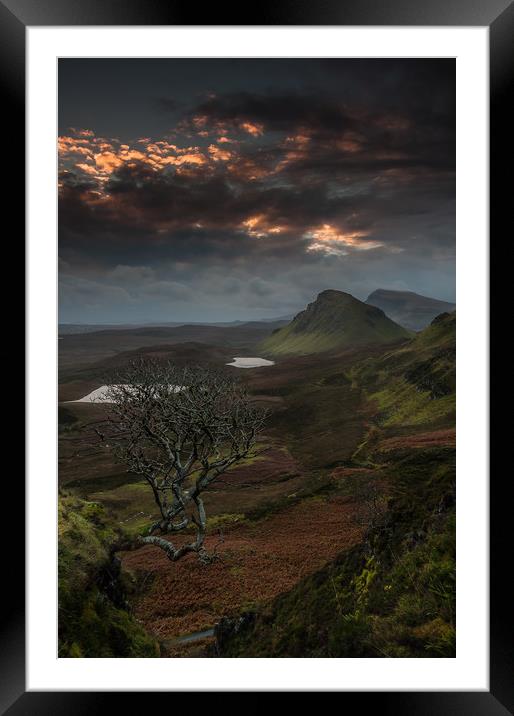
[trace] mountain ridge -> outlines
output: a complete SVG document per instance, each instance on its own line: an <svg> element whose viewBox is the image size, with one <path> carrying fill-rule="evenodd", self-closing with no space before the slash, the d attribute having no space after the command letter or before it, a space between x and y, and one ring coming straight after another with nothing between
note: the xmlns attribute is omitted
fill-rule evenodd
<svg viewBox="0 0 514 716"><path fill-rule="evenodd" d="M435 317L443 313L454 311L457 306L453 303L429 297L410 291L399 291L387 289L377 289L367 296L365 303L382 309L388 317L408 330L418 331L426 328Z"/></svg>
<svg viewBox="0 0 514 716"><path fill-rule="evenodd" d="M270 355L297 355L319 353L338 348L375 343L386 343L403 338L410 338L409 331L395 323L379 308L364 303L348 293L334 289L326 289L318 294L317 298L302 311L297 314L290 323L275 330L270 337L262 341L261 348Z"/></svg>

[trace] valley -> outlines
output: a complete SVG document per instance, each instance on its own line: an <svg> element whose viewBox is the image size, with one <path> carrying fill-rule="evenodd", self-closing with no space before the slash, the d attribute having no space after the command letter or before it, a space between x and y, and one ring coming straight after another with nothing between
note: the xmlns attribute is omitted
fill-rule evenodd
<svg viewBox="0 0 514 716"><path fill-rule="evenodd" d="M267 337L272 330L285 324L286 320L275 322L250 322L232 326L204 325L181 325L173 327L147 326L135 328L122 328L72 334L60 335L59 350L59 366L60 376L67 378L76 372L103 360L107 361L121 353L146 349L151 346L156 349L161 346L182 345L181 354L183 360L187 360L187 345L198 344L221 347L221 351L227 349L227 356L233 357L233 350L247 350Z"/></svg>
<svg viewBox="0 0 514 716"><path fill-rule="evenodd" d="M189 662L137 664L129 689L152 683L161 689L230 690L383 688L406 683L411 666L429 689L448 684L456 663L439 663L432 676L419 664L386 664L374 671L366 661L340 667L323 659L453 659L456 655L456 271L464 257L456 252L456 209L459 64L453 56L398 56L394 47L386 55L290 56L206 57L59 57L56 165L58 207L58 325L51 344L58 355L58 654L59 658L244 659L232 669L211 661L208 678ZM37 388L53 389L44 350L48 312L38 285L54 280L43 260L31 268L29 383L41 411ZM29 515L42 518L43 457L55 448L43 434L48 422L30 411ZM481 365L486 342L480 261L473 261L465 283L476 284L473 307L480 350L468 368ZM459 474L459 500L480 494L484 451L477 453L477 474ZM256 668L252 659L322 659L289 667L278 660L269 671ZM107 688L114 683L108 666L96 685ZM476 419L472 441L487 437ZM40 608L51 585L42 579ZM50 237L42 230L36 253ZM478 674L479 650L470 663ZM183 674L169 681L169 669Z"/></svg>
<svg viewBox="0 0 514 716"><path fill-rule="evenodd" d="M161 656L451 656L454 648L454 570L455 440L455 313L442 314L418 334L403 329L377 310L341 292L323 293L304 313L285 326L244 324L228 327L141 328L67 335L60 341L59 422L59 484L62 500L99 506L103 517L93 516L119 537L113 540L133 622L159 645ZM128 473L99 441L93 429L110 407L83 398L116 381L116 372L136 357L187 365L200 364L236 375L248 388L252 401L270 411L254 455L229 469L204 495L208 518L206 546L217 558L204 566L191 555L173 564L154 545L134 546L134 537L145 532L158 515L150 488L139 476ZM87 657L88 641L84 634L75 637L63 636L63 649L71 649L74 642ZM187 635L206 632L205 638L190 640ZM179 546L187 534L173 539Z"/></svg>

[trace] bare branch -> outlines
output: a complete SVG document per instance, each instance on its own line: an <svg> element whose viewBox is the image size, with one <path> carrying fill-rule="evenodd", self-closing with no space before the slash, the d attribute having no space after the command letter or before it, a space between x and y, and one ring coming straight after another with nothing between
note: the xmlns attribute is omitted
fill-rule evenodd
<svg viewBox="0 0 514 716"><path fill-rule="evenodd" d="M94 429L102 443L112 445L116 456L133 473L141 475L149 484L161 516L150 528L148 537L141 538L142 543L158 545L173 562L190 552L195 552L201 561L210 561L205 549L206 516L201 493L233 465L245 459L252 451L267 414L251 402L243 386L231 375L198 367L181 368L169 363L140 360L131 364L112 379L104 399L110 408L107 420L108 430ZM196 532L194 541L178 548L163 537L154 536L157 531L162 535L179 532L193 526Z"/></svg>

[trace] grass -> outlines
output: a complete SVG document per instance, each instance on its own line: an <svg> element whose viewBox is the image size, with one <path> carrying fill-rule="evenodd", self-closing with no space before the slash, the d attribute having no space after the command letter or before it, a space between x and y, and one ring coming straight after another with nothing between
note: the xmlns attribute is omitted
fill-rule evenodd
<svg viewBox="0 0 514 716"><path fill-rule="evenodd" d="M455 316L450 314L432 325L407 344L380 355L357 360L343 372L351 387L343 380L341 389L366 400L368 407L368 429L354 445L351 455L343 463L355 467L335 470L334 490L365 502L370 487L378 487L380 512L371 520L364 540L263 608L245 616L243 628L227 633L220 647L223 657L455 657L455 448L441 443L381 452L381 439L423 433L434 435L439 427L455 428ZM322 440L323 420L318 422L317 399L305 401ZM305 416L300 413L296 434L305 436ZM315 394L311 385L298 391L304 398ZM337 436L337 421L329 418L333 437ZM334 387L334 404L338 404L339 388Z"/></svg>
<svg viewBox="0 0 514 716"><path fill-rule="evenodd" d="M420 390L403 379L393 379L382 390L369 394L369 400L376 401L378 410L383 416L381 421L384 426L409 425L424 425L434 423L441 423L446 418L455 414L455 394L442 397L436 400L432 398L429 392Z"/></svg>
<svg viewBox="0 0 514 716"><path fill-rule="evenodd" d="M358 320L346 320L340 325L330 320L322 322L322 326L318 329L309 327L299 331L294 321L283 328L278 329L269 337L262 342L260 347L265 353L273 356L318 354L346 346L352 346L377 343L388 343L402 338L407 339L411 334L385 317L371 326L362 323Z"/></svg>
<svg viewBox="0 0 514 716"><path fill-rule="evenodd" d="M99 502L108 509L116 524L122 525L127 532L133 534L139 534L157 518L157 509L151 489L145 481L140 481L132 483L123 484L113 489L94 492L89 495L90 499Z"/></svg>
<svg viewBox="0 0 514 716"><path fill-rule="evenodd" d="M286 441L294 456L310 469L325 468L349 459L357 444L363 439L365 432L360 408L362 400L360 390L353 390L349 383L340 381L330 382L313 380L312 382L303 382L290 391L285 408L277 412L271 417L270 425Z"/></svg>
<svg viewBox="0 0 514 716"><path fill-rule="evenodd" d="M223 514L214 516L207 519L206 527L208 531L212 531L238 523L242 523L246 518L245 514L230 513L228 514Z"/></svg>
<svg viewBox="0 0 514 716"><path fill-rule="evenodd" d="M157 519L158 511L152 492L146 481L140 475L119 474L105 475L96 479L80 480L66 484L66 490L73 489L79 496L101 504L107 509L114 524L122 526L130 534L142 534ZM217 492L218 486L214 485L211 494L206 494L206 505L211 526L238 519L242 516L241 499L232 503L227 500L218 507ZM243 470L266 461L269 444L261 441L251 456L237 465L232 467L222 477L227 480L237 469ZM252 504L248 505L248 509L252 510L253 502L257 499L263 499L262 495L254 492L248 496ZM195 478L194 472L191 479Z"/></svg>
<svg viewBox="0 0 514 716"><path fill-rule="evenodd" d="M341 342L340 338L336 335L329 335L318 332L301 333L295 334L291 324L281 329L261 343L264 352L275 356L295 354L301 354L319 353L331 350L337 347Z"/></svg>
<svg viewBox="0 0 514 716"><path fill-rule="evenodd" d="M375 404L379 424L384 427L434 426L455 425L455 314L449 314L444 319L437 321L419 334L409 343L378 358L370 358L354 365L349 373L354 387L360 387L368 400Z"/></svg>
<svg viewBox="0 0 514 716"><path fill-rule="evenodd" d="M411 333L392 321L379 309L361 302L349 294L340 291L329 290L321 292L316 300L300 313L287 325L275 331L262 344L262 349L273 355L322 353L340 347L389 342L410 337Z"/></svg>
<svg viewBox="0 0 514 716"><path fill-rule="evenodd" d="M221 529L226 539L218 548L224 559L200 573L192 559L170 567L155 548L145 548L122 556L129 569L120 576L124 592L131 594L131 569L153 573L143 596L135 601L138 617L157 634L170 635L212 625L220 615L238 615L246 608L245 626L222 644L223 656L348 656L399 657L454 656L455 631L454 592L454 503L455 455L453 447L428 441L407 442L414 435L436 435L454 427L454 316L439 321L411 340L395 347L371 346L319 356L283 359L271 370L242 375L255 394L281 396L266 426L265 451L230 471L205 494L211 547ZM103 577L118 528L131 535L147 528L155 509L151 492L140 478L124 474L105 456L75 459L77 427L89 417L86 405L69 409L79 419L72 424L65 413L61 424L74 427L63 439L65 475L78 495L86 498L76 512L69 510L66 525L79 541L63 560L74 574L64 582L66 604L68 583L79 583L84 596L71 610L71 626L65 613L64 647L70 655L92 655L95 649L126 651L133 647L121 647L124 637L113 640L101 624L130 619L122 630L130 634L133 623L117 593L105 595ZM354 545L353 531L361 532L351 521L363 512L370 486L380 489L380 514L363 541L341 553L345 543ZM317 549L316 562L306 556ZM96 543L88 532L94 524ZM84 564L85 580L77 576ZM100 502L108 510L97 514ZM396 448L382 448L387 441Z"/></svg>
<svg viewBox="0 0 514 716"><path fill-rule="evenodd" d="M435 449L388 468L390 481L396 480L386 513L366 541L344 553L327 567L303 580L289 592L251 617L248 627L229 636L222 645L222 655L229 657L450 657L455 655L455 526L452 496L454 469L451 452Z"/></svg>
<svg viewBox="0 0 514 716"><path fill-rule="evenodd" d="M127 575L121 576L119 561L113 558L113 549L122 536L121 532L113 528L103 508L98 503L83 501L71 496L60 495L59 503L59 657L157 657L159 653L158 645L135 620L127 610L127 593L131 587Z"/></svg>

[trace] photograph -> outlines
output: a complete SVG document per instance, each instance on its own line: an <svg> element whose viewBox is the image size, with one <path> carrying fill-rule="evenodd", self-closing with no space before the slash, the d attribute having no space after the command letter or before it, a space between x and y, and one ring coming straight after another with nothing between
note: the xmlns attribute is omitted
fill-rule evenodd
<svg viewBox="0 0 514 716"><path fill-rule="evenodd" d="M68 658L454 658L456 654L456 363L456 58L95 58L67 57L58 59L58 656Z"/></svg>

